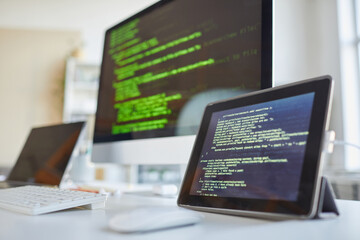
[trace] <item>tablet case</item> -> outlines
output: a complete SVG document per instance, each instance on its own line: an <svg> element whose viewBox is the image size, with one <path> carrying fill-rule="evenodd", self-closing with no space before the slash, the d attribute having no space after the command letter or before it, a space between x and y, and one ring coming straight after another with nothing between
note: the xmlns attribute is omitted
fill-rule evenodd
<svg viewBox="0 0 360 240"><path fill-rule="evenodd" d="M326 177L322 177L318 204L317 212L315 216L314 215L314 219L333 217L339 216L339 212L336 205L334 198L334 195L330 184L327 180Z"/></svg>

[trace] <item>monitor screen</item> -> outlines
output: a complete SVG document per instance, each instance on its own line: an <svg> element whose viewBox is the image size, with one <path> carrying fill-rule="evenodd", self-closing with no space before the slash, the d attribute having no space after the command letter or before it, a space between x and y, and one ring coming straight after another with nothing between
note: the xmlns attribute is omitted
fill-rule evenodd
<svg viewBox="0 0 360 240"><path fill-rule="evenodd" d="M210 102L240 95L247 92L272 86L272 0L266 0L167 0L158 2L126 20L107 30L105 36L94 135L94 148L98 144L179 136L193 136L197 133L205 106ZM107 161L103 154L100 161ZM153 144L148 148L154 148ZM163 142L160 147L164 148Z"/></svg>

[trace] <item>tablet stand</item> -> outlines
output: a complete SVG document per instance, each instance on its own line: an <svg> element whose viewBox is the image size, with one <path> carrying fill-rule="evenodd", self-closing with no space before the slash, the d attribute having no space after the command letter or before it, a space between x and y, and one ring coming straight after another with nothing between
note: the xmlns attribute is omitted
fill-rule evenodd
<svg viewBox="0 0 360 240"><path fill-rule="evenodd" d="M314 217L315 219L324 218L335 217L339 215L339 212L336 205L332 189L329 183L325 177L322 177L320 190L318 206L316 215Z"/></svg>

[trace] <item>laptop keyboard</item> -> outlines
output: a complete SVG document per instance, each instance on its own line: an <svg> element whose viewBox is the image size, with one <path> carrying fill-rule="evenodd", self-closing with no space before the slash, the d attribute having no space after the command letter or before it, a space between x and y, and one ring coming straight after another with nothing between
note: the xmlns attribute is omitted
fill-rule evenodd
<svg viewBox="0 0 360 240"><path fill-rule="evenodd" d="M105 206L106 196L102 194L91 193L64 189L36 186L24 186L0 190L0 208L25 214L32 215L37 215L61 210L83 206L91 209L102 208Z"/></svg>

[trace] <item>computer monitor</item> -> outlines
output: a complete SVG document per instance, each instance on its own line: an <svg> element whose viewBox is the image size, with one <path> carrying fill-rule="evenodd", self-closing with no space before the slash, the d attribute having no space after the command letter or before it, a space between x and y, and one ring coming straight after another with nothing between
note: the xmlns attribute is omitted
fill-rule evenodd
<svg viewBox="0 0 360 240"><path fill-rule="evenodd" d="M114 162L122 164L187 164L205 106L210 102L235 96L254 90L272 87L272 0L167 0L158 2L106 31L101 69L92 158L93 162Z"/></svg>

